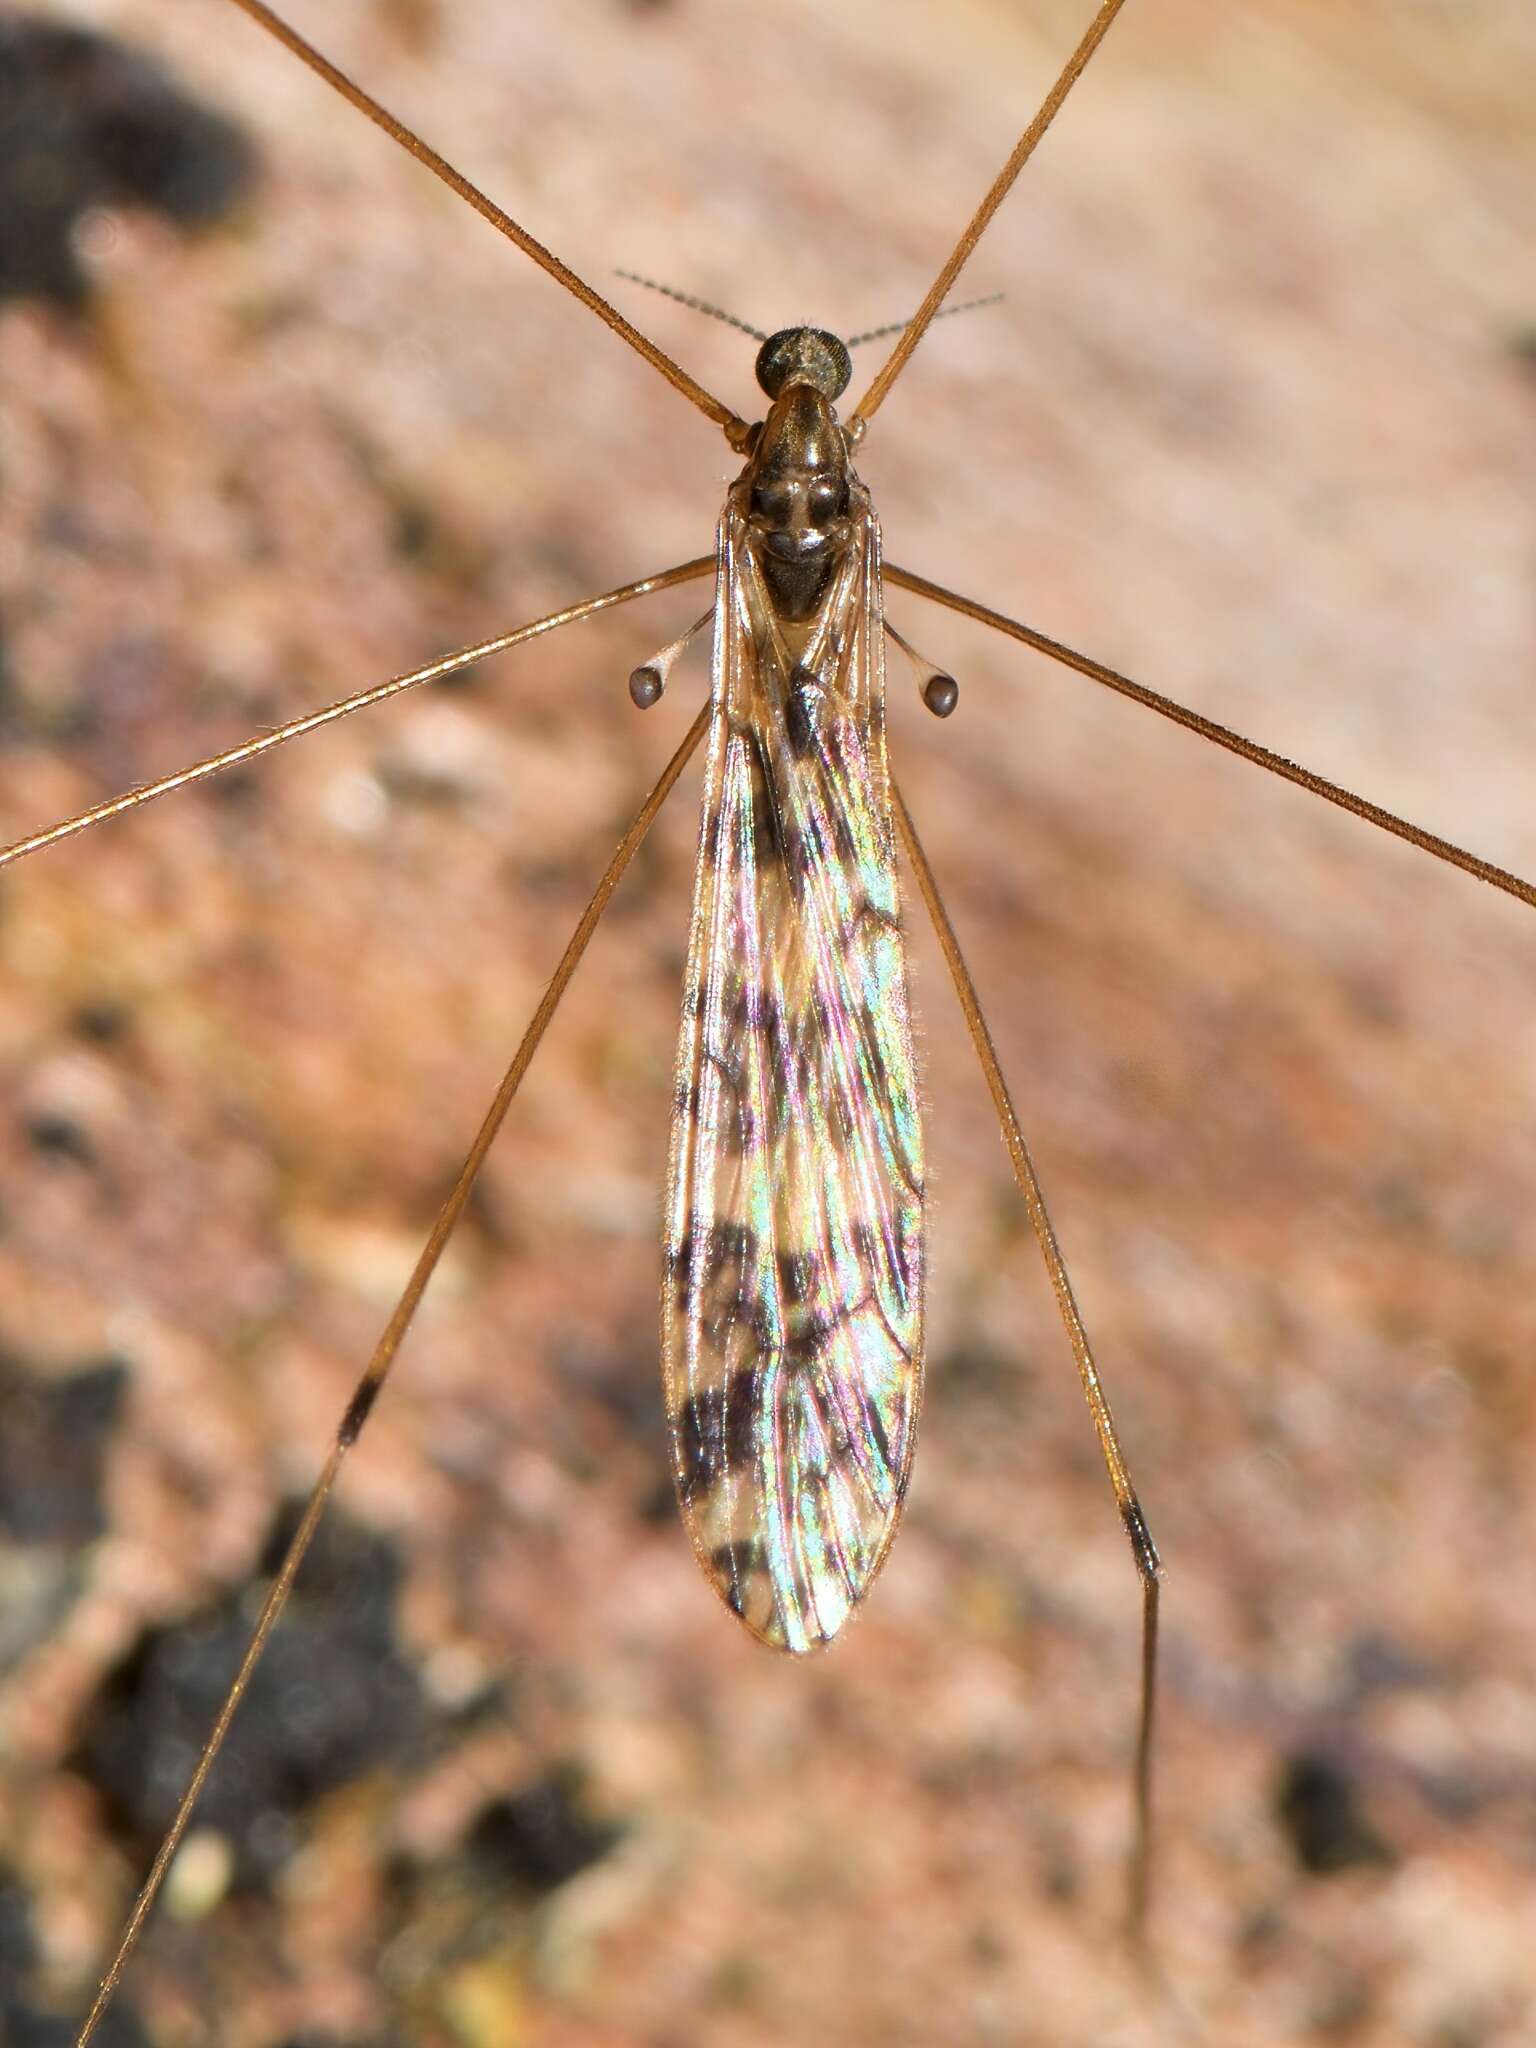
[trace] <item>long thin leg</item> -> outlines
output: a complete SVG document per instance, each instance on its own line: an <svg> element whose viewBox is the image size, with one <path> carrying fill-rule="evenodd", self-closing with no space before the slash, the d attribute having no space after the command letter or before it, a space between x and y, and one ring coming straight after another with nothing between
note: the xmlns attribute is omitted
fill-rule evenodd
<svg viewBox="0 0 1536 2048"><path fill-rule="evenodd" d="M745 430L744 423L620 314L605 299L430 146L321 53L261 0L234 0L244 12L445 183L664 376L683 395L735 441Z"/></svg>
<svg viewBox="0 0 1536 2048"><path fill-rule="evenodd" d="M896 345L855 410L855 418L870 420L920 341L975 246L1122 7L1124 0L1102 0L1099 10L1038 111L965 228L917 312L906 325Z"/></svg>
<svg viewBox="0 0 1536 2048"><path fill-rule="evenodd" d="M108 819L252 759L292 739L422 684L443 678L489 656L631 600L697 578L714 570L714 557L702 557L620 587L444 657L297 718L210 757L110 799L0 849L1 868Z"/></svg>
<svg viewBox="0 0 1536 2048"><path fill-rule="evenodd" d="M431 1276L467 1202L477 1176L551 1020L609 900L708 725L710 706L704 705L611 859L573 934L489 1108L452 1189L443 1204L407 1284L342 1417L335 1440L263 1606L247 1649L121 1936L115 1955L77 2039L76 2048L85 2048L110 2003L188 1825L203 1788L319 1524L345 1457L360 1436Z"/></svg>
<svg viewBox="0 0 1536 2048"><path fill-rule="evenodd" d="M1404 819L1374 803L1022 623L914 573L886 564L882 573L889 582L945 606L1009 636L1223 748L1536 908L1536 885Z"/></svg>
<svg viewBox="0 0 1536 2048"><path fill-rule="evenodd" d="M892 786L896 820L921 893L940 944L989 1089L1013 1170L1046 1266L1142 1584L1143 1606L1140 1709L1134 1773L1136 1823L1129 1873L1128 1923L1138 1942L1144 1933L1151 1878L1152 1773L1160 1587L1163 1569L1122 1452L1109 1405L1035 1167L1020 1126L974 986L934 876L901 793Z"/></svg>

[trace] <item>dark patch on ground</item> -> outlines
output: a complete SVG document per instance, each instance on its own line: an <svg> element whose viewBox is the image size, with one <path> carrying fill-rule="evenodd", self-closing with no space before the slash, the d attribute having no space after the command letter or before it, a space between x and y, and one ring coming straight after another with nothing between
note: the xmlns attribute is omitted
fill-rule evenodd
<svg viewBox="0 0 1536 2048"><path fill-rule="evenodd" d="M71 1021L71 1029L87 1043L102 1047L115 1046L123 1040L130 1026L130 1011L123 1005L108 998L88 1003L77 1010Z"/></svg>
<svg viewBox="0 0 1536 2048"><path fill-rule="evenodd" d="M622 1830L589 1814L583 1807L580 1782L573 1772L557 1772L489 1806L478 1819L467 1844L468 1856L488 1880L526 1891L543 1892L558 1888L607 1854L619 1840Z"/></svg>
<svg viewBox="0 0 1536 2048"><path fill-rule="evenodd" d="M5 1416L0 1438L0 1534L22 1545L54 1544L77 1549L99 1537L105 1525L101 1504L102 1473L107 1442L120 1408L125 1376L123 1365L113 1359L91 1362L66 1378L39 1379L0 1354L0 1408Z"/></svg>
<svg viewBox="0 0 1536 2048"><path fill-rule="evenodd" d="M81 220L97 207L136 206L152 209L188 231L211 225L227 215L254 183L255 151L233 123L182 93L159 64L114 40L85 30L25 15L0 15L0 303L12 298L38 298L68 311L83 310L91 288L76 245Z"/></svg>
<svg viewBox="0 0 1536 2048"><path fill-rule="evenodd" d="M31 1934L28 1902L25 1894L8 1872L0 1870L0 2008L8 2005L20 1983L35 1962L35 1949Z"/></svg>
<svg viewBox="0 0 1536 2048"><path fill-rule="evenodd" d="M71 2048L78 2030L77 2019L39 2009L28 1998L30 1979L37 1962L27 1895L8 1873L0 1869L0 2042L7 2048ZM148 2048L147 2037L129 2006L122 2005L108 2013L94 2038L103 2048Z"/></svg>
<svg viewBox="0 0 1536 2048"><path fill-rule="evenodd" d="M670 1442L655 1350L573 1350L557 1356L562 1377L594 1399L666 1478L668 1503L673 1500L670 1477Z"/></svg>
<svg viewBox="0 0 1536 2048"><path fill-rule="evenodd" d="M96 1153L89 1136L83 1128L72 1120L62 1115L43 1113L29 1120L26 1127L27 1138L34 1150L46 1157L86 1168L96 1165Z"/></svg>
<svg viewBox="0 0 1536 2048"><path fill-rule="evenodd" d="M339 1784L377 1769L404 1766L423 1749L427 1715L422 1690L396 1649L393 1619L400 1569L392 1546L332 1513L323 1526L254 1678L224 1753L199 1806L197 1824L224 1832L235 1854L235 1884L244 1890L264 1887L292 1850L306 1809ZM71 1762L100 1792L114 1830L146 1860L162 1836L250 1635L267 1580L293 1527L287 1519L272 1542L260 1587L171 1629L148 1634L102 1689Z"/></svg>
<svg viewBox="0 0 1536 2048"><path fill-rule="evenodd" d="M1331 1875L1350 1868L1387 1865L1395 1860L1392 1850L1360 1810L1357 1789L1344 1767L1335 1759L1317 1752L1297 1751L1285 1760L1275 1799L1275 1811L1300 1867L1311 1876Z"/></svg>
<svg viewBox="0 0 1536 2048"><path fill-rule="evenodd" d="M7 2048L72 2048L78 2033L78 2017L45 2011L24 2003L4 2003L0 2005L0 2039ZM91 2038L98 2048L150 2048L149 2037L129 2006L119 2003L108 2010Z"/></svg>

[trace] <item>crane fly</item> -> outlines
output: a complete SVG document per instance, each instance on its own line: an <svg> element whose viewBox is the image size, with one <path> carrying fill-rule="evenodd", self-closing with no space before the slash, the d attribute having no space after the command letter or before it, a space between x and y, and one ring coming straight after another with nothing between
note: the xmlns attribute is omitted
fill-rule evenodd
<svg viewBox="0 0 1536 2048"><path fill-rule="evenodd" d="M664 1260L662 1340L675 1478L693 1544L721 1598L762 1640L796 1652L832 1637L867 1591L890 1546L912 1456L921 1379L923 1157L914 1078L896 854L902 846L952 975L1062 1314L1143 1585L1144 1619L1131 1919L1145 1913L1159 1562L1121 1454L1079 1310L975 992L920 841L885 759L886 584L964 613L1531 905L1531 885L982 604L880 561L879 527L854 462L870 425L996 210L1124 3L1106 0L884 365L844 418L845 361L837 338L803 326L768 336L758 362L767 418L743 421L258 0L237 0L245 11L416 156L585 304L722 431L744 467L731 489L714 554L641 579L378 685L15 843L9 861L263 753L318 726L601 610L715 574L712 696L626 834L572 938L347 1412L237 1675L80 2038L89 2039L114 1992L346 1458L358 1438L498 1130L604 909L691 755L705 748L705 790L677 1079ZM634 672L636 703L656 702L680 642ZM955 708L947 675L928 669L924 696L940 716Z"/></svg>

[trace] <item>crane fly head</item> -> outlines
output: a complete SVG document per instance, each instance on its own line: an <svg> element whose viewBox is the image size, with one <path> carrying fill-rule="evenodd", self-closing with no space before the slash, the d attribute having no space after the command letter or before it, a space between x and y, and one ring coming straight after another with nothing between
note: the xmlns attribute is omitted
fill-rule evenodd
<svg viewBox="0 0 1536 2048"><path fill-rule="evenodd" d="M853 373L849 349L837 336L827 331L801 326L780 330L763 341L755 362L755 373L760 387L770 399L776 400L787 386L793 383L806 383L819 390L828 401L835 401L846 389Z"/></svg>

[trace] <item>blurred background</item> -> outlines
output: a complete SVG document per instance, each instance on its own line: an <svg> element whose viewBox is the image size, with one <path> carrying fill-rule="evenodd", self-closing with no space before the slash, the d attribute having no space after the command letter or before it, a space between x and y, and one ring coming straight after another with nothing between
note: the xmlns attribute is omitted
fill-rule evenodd
<svg viewBox="0 0 1536 2048"><path fill-rule="evenodd" d="M868 1610L832 1653L792 1666L754 1647L703 1587L672 1505L657 1370L658 1227L697 784L681 789L596 937L371 1425L102 2042L248 2048L791 2048L791 2044L1332 2043L1480 2048L1529 2040L1536 2015L1536 1598L1532 1598L1536 924L1530 912L960 620L894 595L893 620L963 686L942 728L893 663L892 750L989 1008L1168 1569L1153 1986L1120 1947L1140 1601L1091 1430L959 1016L929 935L912 934L935 1192L929 1399L905 1528ZM591 883L707 686L701 659L642 720L624 678L705 602L686 589L578 627L39 856L0 886L0 2034L29 2048L68 2041L254 1616L255 1591ZM877 419L862 458L894 561L958 586L1514 869L1536 874L1536 20L1513 0L1132 0L963 280L1005 302L938 327ZM7 838L449 649L708 549L732 458L715 430L410 160L217 0L104 0L0 22L0 817ZM847 0L836 9L640 1L308 0L300 25L727 400L751 406L750 342L611 276L636 269L770 328L803 317L848 332L906 315L1087 20L1087 0Z"/></svg>

